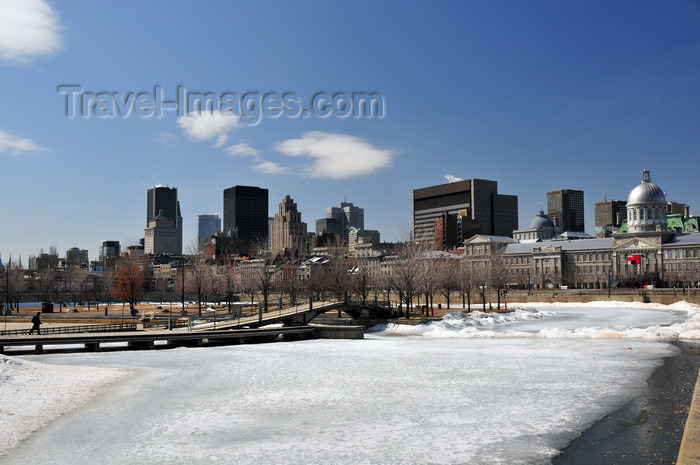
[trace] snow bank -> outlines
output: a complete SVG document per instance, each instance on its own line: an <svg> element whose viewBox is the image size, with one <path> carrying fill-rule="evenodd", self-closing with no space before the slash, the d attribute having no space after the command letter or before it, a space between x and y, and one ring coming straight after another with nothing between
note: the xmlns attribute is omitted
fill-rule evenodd
<svg viewBox="0 0 700 465"><path fill-rule="evenodd" d="M441 320L415 326L394 324L383 324L375 326L370 330L398 334L448 337L452 336L456 337L473 332L464 330L489 327L509 322L533 320L555 315L554 312L541 311L534 308L519 308L509 312L486 313L479 311L474 311L468 314L461 312L451 312L444 316Z"/></svg>
<svg viewBox="0 0 700 465"><path fill-rule="evenodd" d="M669 305L628 302L602 301L585 303L542 303L514 304L511 312L501 313L486 313L475 311L468 314L457 312L448 313L442 320L414 326L394 324L376 325L371 331L387 335L442 337L503 338L579 338L600 339L623 338L650 340L700 340L700 306L683 301ZM559 319L548 325L547 318L561 316L565 309L582 309L601 310L617 310L626 314L625 324L613 324L620 315L609 314L610 318L599 318L594 326L567 328ZM687 320L672 324L658 324L655 316L645 316L645 309L652 312L664 311L686 312L688 316ZM524 322L545 319L537 330L528 331L513 325L502 327L505 323Z"/></svg>
<svg viewBox="0 0 700 465"><path fill-rule="evenodd" d="M0 355L0 425L0 456L4 456L33 433L65 413L82 405L96 396L101 388L127 375L128 370L109 368L46 365Z"/></svg>

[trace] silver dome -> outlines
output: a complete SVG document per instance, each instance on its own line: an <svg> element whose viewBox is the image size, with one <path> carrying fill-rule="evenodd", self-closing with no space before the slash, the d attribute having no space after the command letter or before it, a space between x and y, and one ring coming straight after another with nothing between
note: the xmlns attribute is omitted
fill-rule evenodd
<svg viewBox="0 0 700 465"><path fill-rule="evenodd" d="M632 205L647 204L655 204L664 205L667 203L665 195L662 189L655 184L651 182L648 169L643 171L642 183L638 185L630 192L627 203L628 206Z"/></svg>
<svg viewBox="0 0 700 465"><path fill-rule="evenodd" d="M530 224L530 229L547 228L554 228L554 224L551 219L546 216L542 210L533 219Z"/></svg>

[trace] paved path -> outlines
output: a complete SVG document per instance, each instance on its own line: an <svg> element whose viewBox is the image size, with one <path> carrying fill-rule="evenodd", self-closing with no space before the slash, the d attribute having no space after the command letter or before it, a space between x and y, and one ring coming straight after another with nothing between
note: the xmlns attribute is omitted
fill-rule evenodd
<svg viewBox="0 0 700 465"><path fill-rule="evenodd" d="M680 448L677 465L700 465L700 372L695 388L693 397Z"/></svg>

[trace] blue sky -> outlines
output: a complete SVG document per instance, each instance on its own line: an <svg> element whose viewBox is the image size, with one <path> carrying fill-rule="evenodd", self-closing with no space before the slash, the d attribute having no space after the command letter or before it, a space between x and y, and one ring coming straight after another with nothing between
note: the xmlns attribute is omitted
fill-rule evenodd
<svg viewBox="0 0 700 465"><path fill-rule="evenodd" d="M445 176L498 180L500 192L519 196L520 227L527 227L549 190L584 189L587 231L594 232L593 203L606 199L624 199L639 181L645 155L653 180L665 190L669 199L700 208L697 180L700 164L700 2L692 0L665 1L313 2L154 1L109 3L87 1L53 2L0 0L0 255L24 258L56 244L61 255L70 247L86 248L94 260L101 240L119 240L124 245L136 243L145 233L146 189L158 184L179 188L186 245L195 240L197 214L223 212L223 189L238 184L269 188L271 215L286 194L292 195L311 231L327 207L346 199L365 209L365 227L380 230L383 240L402 240L411 228L411 190L445 182ZM182 116L167 110L161 116L67 117L59 85L76 85L87 92L107 92L122 97L160 87L168 100L175 97L179 84L192 92L297 93L305 107L315 93L377 92L384 97L384 117L264 117L254 125L231 119Z"/></svg>

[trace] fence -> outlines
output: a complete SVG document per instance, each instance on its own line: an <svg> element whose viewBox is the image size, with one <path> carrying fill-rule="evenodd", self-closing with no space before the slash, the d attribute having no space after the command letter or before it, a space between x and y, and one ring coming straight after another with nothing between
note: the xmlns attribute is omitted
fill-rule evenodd
<svg viewBox="0 0 700 465"><path fill-rule="evenodd" d="M100 324L92 325L70 326L48 327L42 329L40 334L60 334L83 333L121 332L126 331L137 331L137 323L119 323L117 324ZM29 335L30 329L22 329L20 330L10 330L0 331L0 336L23 335Z"/></svg>

